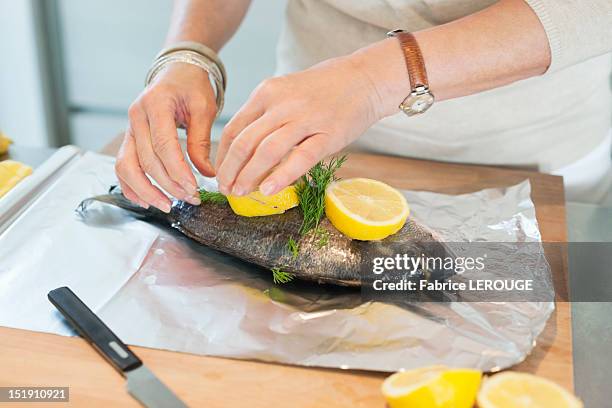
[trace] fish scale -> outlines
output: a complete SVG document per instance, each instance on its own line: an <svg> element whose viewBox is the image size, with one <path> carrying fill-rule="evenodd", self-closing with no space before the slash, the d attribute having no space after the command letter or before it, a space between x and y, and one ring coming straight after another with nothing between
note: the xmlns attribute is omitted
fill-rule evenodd
<svg viewBox="0 0 612 408"><path fill-rule="evenodd" d="M301 237L299 232L302 222L302 214L298 208L291 209L282 214L259 217L245 217L236 215L226 203L204 202L197 207L182 201L175 201L169 214L152 207L145 209L129 201L116 188L109 193L84 200L79 207L79 212L85 217L89 206L92 202L101 202L119 207L146 221L154 221L175 229L201 244L268 269L279 268L301 279L318 282L357 287L362 286L364 273L370 272L374 258L394 256L399 253L411 256L446 256L446 249L429 229L410 218L399 232L380 241L364 241L352 240L336 230L326 218L321 220L318 229L327 235L327 243L321 247L318 237L322 234L313 230ZM291 237L299 244L299 253L295 257L286 246Z"/></svg>

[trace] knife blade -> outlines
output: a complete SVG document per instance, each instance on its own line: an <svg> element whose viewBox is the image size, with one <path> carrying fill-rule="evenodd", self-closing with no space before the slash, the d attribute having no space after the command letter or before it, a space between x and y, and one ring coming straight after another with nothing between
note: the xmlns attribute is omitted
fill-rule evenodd
<svg viewBox="0 0 612 408"><path fill-rule="evenodd" d="M105 359L127 379L127 391L145 407L152 408L187 408L185 404L143 364L141 360L104 324L100 318L96 315L67 287L60 287L49 292L47 297L50 301L85 340L89 342Z"/></svg>

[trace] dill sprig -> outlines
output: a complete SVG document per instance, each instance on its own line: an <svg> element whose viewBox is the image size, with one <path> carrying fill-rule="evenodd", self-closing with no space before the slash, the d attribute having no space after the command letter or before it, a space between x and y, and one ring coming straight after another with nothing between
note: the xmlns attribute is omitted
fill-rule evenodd
<svg viewBox="0 0 612 408"><path fill-rule="evenodd" d="M301 177L300 181L296 185L296 190L303 215L303 221L300 230L300 235L305 235L312 229L317 228L324 213L325 207L325 190L331 181L335 180L335 173L342 165L348 157L344 156L332 158L328 163L320 162L310 169L308 173Z"/></svg>
<svg viewBox="0 0 612 408"><path fill-rule="evenodd" d="M318 227L315 230L315 235L317 238L317 245L318 249L320 249L327 245L329 240L329 231Z"/></svg>
<svg viewBox="0 0 612 408"><path fill-rule="evenodd" d="M283 271L278 267L276 267L271 269L271 271L273 275L273 282L277 284L281 283L282 284L287 283L293 280L294 279L294 275L290 273Z"/></svg>
<svg viewBox="0 0 612 408"><path fill-rule="evenodd" d="M204 189L205 188L200 188L199 193L200 199L202 203L206 202L210 202L218 204L228 203L227 197L219 192L210 192Z"/></svg>
<svg viewBox="0 0 612 408"><path fill-rule="evenodd" d="M288 240L287 245L287 249L291 252L292 256L293 261L294 260L298 257L299 253L299 244L292 238L294 237L290 237Z"/></svg>

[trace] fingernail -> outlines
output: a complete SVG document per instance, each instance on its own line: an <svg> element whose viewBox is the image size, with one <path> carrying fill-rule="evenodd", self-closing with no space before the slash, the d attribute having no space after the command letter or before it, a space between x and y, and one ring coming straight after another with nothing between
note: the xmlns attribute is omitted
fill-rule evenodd
<svg viewBox="0 0 612 408"><path fill-rule="evenodd" d="M162 211L166 213L169 213L171 209L171 208L170 204L164 201L158 201L156 207Z"/></svg>
<svg viewBox="0 0 612 408"><path fill-rule="evenodd" d="M191 183L189 182L182 182L181 185L187 194L187 195L191 196L195 196L195 195L197 191L196 187Z"/></svg>
<svg viewBox="0 0 612 408"><path fill-rule="evenodd" d="M220 185L218 186L219 192L220 192L225 195L228 195L229 191L228 193L228 188L224 185Z"/></svg>
<svg viewBox="0 0 612 408"><path fill-rule="evenodd" d="M265 181L260 187L260 191L262 194L267 196L272 194L274 191L276 187L275 183L272 181Z"/></svg>
<svg viewBox="0 0 612 408"><path fill-rule="evenodd" d="M232 191L232 195L237 196L243 196L245 193L245 189L240 186L234 186L233 190Z"/></svg>
<svg viewBox="0 0 612 408"><path fill-rule="evenodd" d="M139 201L138 204L140 206L144 209L148 209L149 208L149 204L143 201Z"/></svg>
<svg viewBox="0 0 612 408"><path fill-rule="evenodd" d="M201 204L201 199L197 196L186 196L183 200L193 205L197 205L196 206Z"/></svg>

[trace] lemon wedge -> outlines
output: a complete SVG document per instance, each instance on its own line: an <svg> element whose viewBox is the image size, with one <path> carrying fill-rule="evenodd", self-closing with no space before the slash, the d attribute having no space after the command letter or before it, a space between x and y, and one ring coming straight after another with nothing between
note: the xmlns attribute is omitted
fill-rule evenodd
<svg viewBox="0 0 612 408"><path fill-rule="evenodd" d="M19 162L8 160L0 162L0 197L4 196L11 189L20 181L32 173L32 168Z"/></svg>
<svg viewBox="0 0 612 408"><path fill-rule="evenodd" d="M382 392L390 408L469 408L473 407L481 380L482 375L481 371L470 369L456 369L443 366L431 366L397 373L387 378L382 385Z"/></svg>
<svg viewBox="0 0 612 408"><path fill-rule="evenodd" d="M6 136L5 137L4 133L0 132L0 155L5 154L8 150L10 144L12 144L12 140Z"/></svg>
<svg viewBox="0 0 612 408"><path fill-rule="evenodd" d="M294 186L289 186L282 190L276 194L267 197L258 191L255 191L245 196L227 196L229 204L233 211L238 215L249 217L265 216L284 213L288 209L295 207L300 203Z"/></svg>
<svg viewBox="0 0 612 408"><path fill-rule="evenodd" d="M487 378L484 382L477 398L479 408L512 408L516 407L527 408L546 408L550 407L561 408L583 408L583 403L573 395L560 386L546 379L531 374L511 372L505 372Z"/></svg>
<svg viewBox="0 0 612 408"><path fill-rule="evenodd" d="M368 241L382 239L399 231L404 225L409 214L409 207L404 197L399 191L388 185L379 181L363 178L353 178L330 183L326 190L325 201L325 210L327 218L340 232L353 239Z"/></svg>

